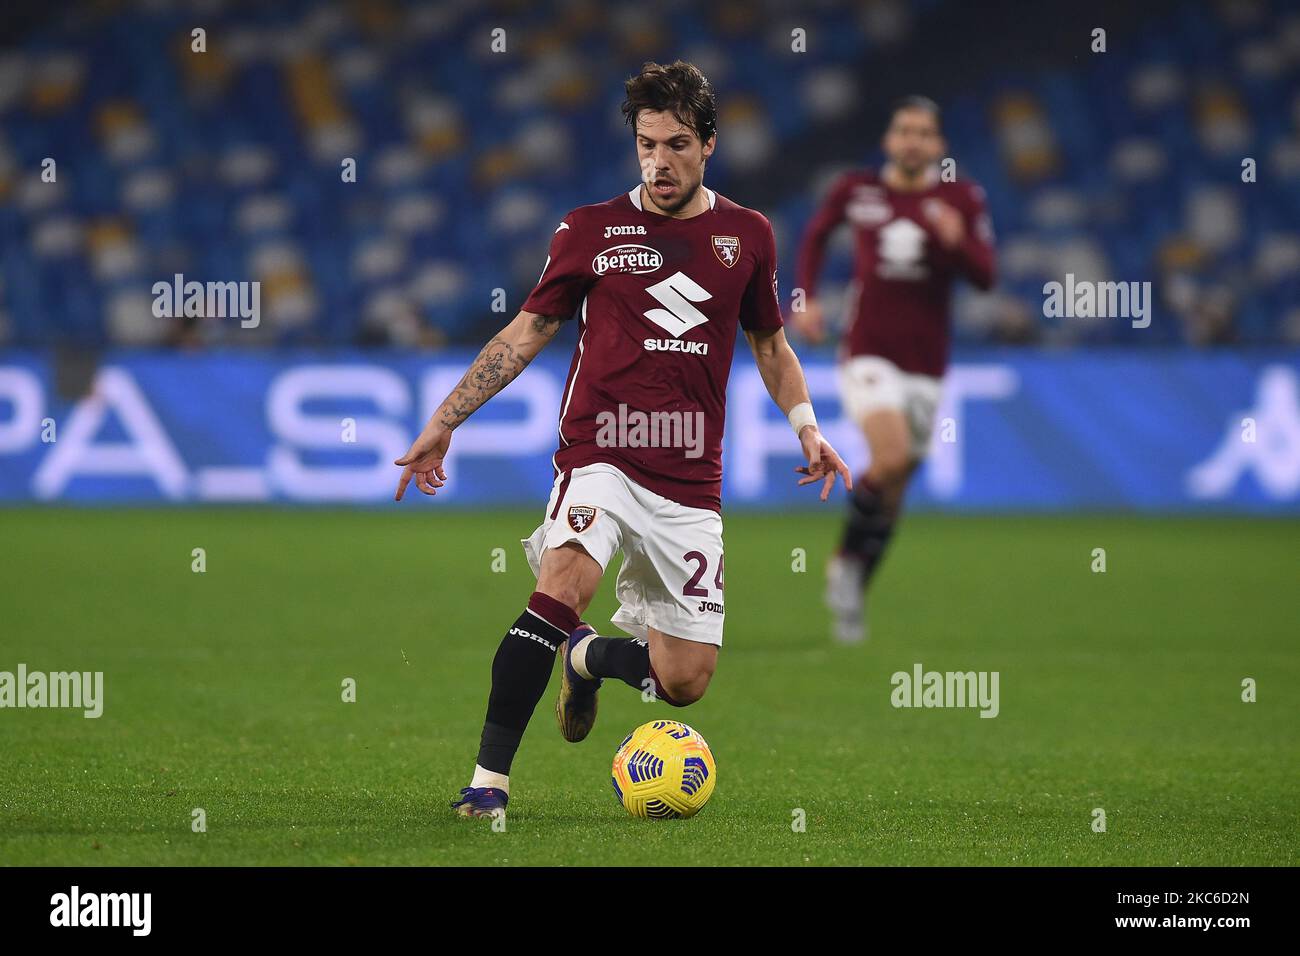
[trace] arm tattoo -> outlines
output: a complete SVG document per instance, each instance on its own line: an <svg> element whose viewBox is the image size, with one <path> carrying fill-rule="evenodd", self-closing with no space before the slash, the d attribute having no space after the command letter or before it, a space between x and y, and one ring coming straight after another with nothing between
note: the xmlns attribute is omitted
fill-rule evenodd
<svg viewBox="0 0 1300 956"><path fill-rule="evenodd" d="M553 338L558 331L562 322L562 318L538 315L532 320L532 328L534 332L545 337L547 339Z"/></svg>
<svg viewBox="0 0 1300 956"><path fill-rule="evenodd" d="M450 430L463 422L477 409L516 378L529 363L531 356L522 355L510 344L495 335L481 351L453 391L442 404L439 414L441 423ZM532 322L533 331L549 340L557 333L562 319L537 315Z"/></svg>

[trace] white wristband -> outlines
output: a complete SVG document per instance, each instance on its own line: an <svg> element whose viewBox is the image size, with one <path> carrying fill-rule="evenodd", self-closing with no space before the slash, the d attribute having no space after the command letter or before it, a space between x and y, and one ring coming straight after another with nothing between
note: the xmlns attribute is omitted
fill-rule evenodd
<svg viewBox="0 0 1300 956"><path fill-rule="evenodd" d="M788 413L788 420L796 435L799 436L802 429L809 424L816 427L817 423L812 405L808 402L798 404Z"/></svg>

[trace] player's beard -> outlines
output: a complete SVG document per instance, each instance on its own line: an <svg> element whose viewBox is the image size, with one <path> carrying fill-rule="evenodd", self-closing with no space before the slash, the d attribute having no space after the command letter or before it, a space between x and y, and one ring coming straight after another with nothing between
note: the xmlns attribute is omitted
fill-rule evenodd
<svg viewBox="0 0 1300 956"><path fill-rule="evenodd" d="M893 160L894 164L906 180L914 183L923 180L927 175L931 167L937 164L937 160L933 161L923 156L918 158L908 157Z"/></svg>
<svg viewBox="0 0 1300 956"><path fill-rule="evenodd" d="M653 178L647 185L646 192L652 204L663 213L670 216L682 209L693 200L702 184L702 180L697 180L688 190L683 188L678 184L681 194L673 203L665 205L653 192Z"/></svg>

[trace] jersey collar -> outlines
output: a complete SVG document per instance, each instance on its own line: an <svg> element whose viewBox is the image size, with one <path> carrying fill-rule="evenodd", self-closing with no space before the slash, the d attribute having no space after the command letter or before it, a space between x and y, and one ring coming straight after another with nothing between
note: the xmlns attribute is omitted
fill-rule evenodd
<svg viewBox="0 0 1300 956"><path fill-rule="evenodd" d="M939 167L936 163L926 169L922 185L919 189L912 191L916 193L924 192L934 188L941 181L941 175ZM881 169L881 181L884 183L885 172L892 164L887 161Z"/></svg>
<svg viewBox="0 0 1300 956"><path fill-rule="evenodd" d="M638 183L627 195L631 202L638 211L644 211L641 200L640 195L642 184ZM709 202L709 209L713 210L716 204L717 194L713 191L706 187L702 187L708 198Z"/></svg>

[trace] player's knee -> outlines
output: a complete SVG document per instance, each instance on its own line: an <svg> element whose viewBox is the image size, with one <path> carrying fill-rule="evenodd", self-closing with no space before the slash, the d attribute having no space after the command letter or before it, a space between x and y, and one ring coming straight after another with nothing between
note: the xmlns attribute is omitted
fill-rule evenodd
<svg viewBox="0 0 1300 956"><path fill-rule="evenodd" d="M579 615L584 613L594 594L595 587L599 581L599 565L582 549L565 547L547 550L543 558L537 585L537 590L571 608Z"/></svg>
<svg viewBox="0 0 1300 956"><path fill-rule="evenodd" d="M902 448L883 448L878 451L874 450L869 473L877 486L895 486L906 482L911 468L910 456L907 450Z"/></svg>
<svg viewBox="0 0 1300 956"><path fill-rule="evenodd" d="M575 582L565 580L561 578L554 578L544 584L539 581L537 590L570 608L580 617L585 611L588 603L583 597L581 590Z"/></svg>
<svg viewBox="0 0 1300 956"><path fill-rule="evenodd" d="M711 670L700 669L696 670L683 670L660 678L664 691L675 705L686 706L700 700L704 695L711 680L712 674Z"/></svg>

